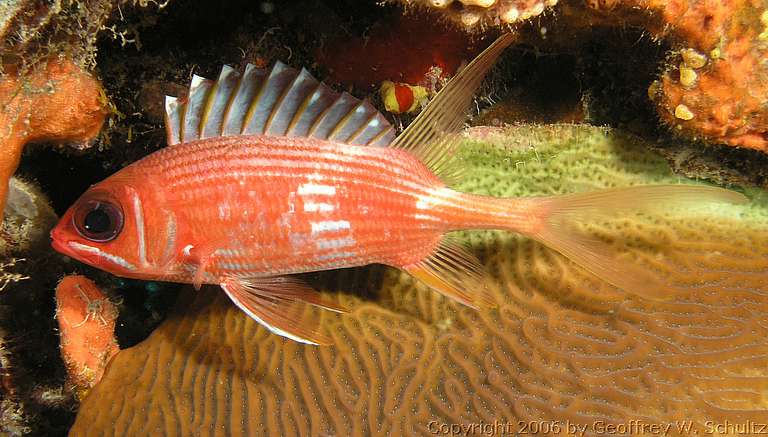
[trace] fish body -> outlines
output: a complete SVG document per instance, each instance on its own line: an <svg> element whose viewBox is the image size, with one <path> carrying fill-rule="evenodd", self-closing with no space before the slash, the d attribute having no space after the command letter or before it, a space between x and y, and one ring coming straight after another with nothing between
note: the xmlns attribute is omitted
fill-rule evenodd
<svg viewBox="0 0 768 437"><path fill-rule="evenodd" d="M503 203L498 199L461 193L450 189L419 160L403 150L350 145L309 138L242 136L206 139L167 147L121 170L112 177L92 187L93 198L127 198L125 218L132 221L133 238L131 252L138 254L138 263L103 256L93 258L94 265L106 269L120 268L122 275L139 279L193 283L202 259L208 259L201 283L218 284L228 277L261 277L349 267L377 263L403 268L417 263L433 253L445 233L454 229L508 227L514 223L508 212L519 211L519 226L525 225L521 208L491 206ZM81 243L69 247L58 229L54 233L55 248L72 256Z"/></svg>
<svg viewBox="0 0 768 437"><path fill-rule="evenodd" d="M659 296L670 289L647 273L615 258L608 246L579 235L571 225L608 212L634 207L654 208L666 201L698 203L709 201L743 202L740 194L707 186L660 186L636 187L554 197L503 199L457 192L448 183L460 173L461 163L452 158L457 132L463 125L463 114L487 70L513 38L504 34L455 77L401 135L395 138L387 121L366 102L334 93L309 75L277 64L267 72L248 67L241 77L226 66L215 83L195 76L186 101L170 98L166 101L168 146L128 166L88 190L64 215L51 234L55 250L119 276L195 284L218 284L240 309L275 333L303 343L320 344L331 343L300 307L308 304L339 312L345 310L296 279L290 274L380 263L403 269L438 292L476 309L495 304L487 292L487 279L477 259L445 235L450 231L468 229L506 229L537 239L608 282L634 293Z"/></svg>

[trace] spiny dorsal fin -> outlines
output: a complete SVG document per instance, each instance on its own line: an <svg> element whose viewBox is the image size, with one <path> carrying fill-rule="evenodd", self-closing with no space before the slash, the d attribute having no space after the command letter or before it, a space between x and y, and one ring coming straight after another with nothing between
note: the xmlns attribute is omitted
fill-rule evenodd
<svg viewBox="0 0 768 437"><path fill-rule="evenodd" d="M408 151L420 158L424 164L447 182L458 177L460 169L451 163L454 149L458 142L456 133L460 131L475 93L486 74L506 47L514 41L515 36L509 32L498 38L450 81L430 102L414 121L392 142L392 147Z"/></svg>
<svg viewBox="0 0 768 437"><path fill-rule="evenodd" d="M224 66L217 80L213 81L194 75L187 98L166 97L166 131L168 145L219 136L247 135L304 136L353 144L385 146L390 144L394 138L394 131L386 119L367 101L361 101L346 93L339 94L314 78L304 69L298 71L278 61L269 71L248 64L242 76L229 66Z"/></svg>

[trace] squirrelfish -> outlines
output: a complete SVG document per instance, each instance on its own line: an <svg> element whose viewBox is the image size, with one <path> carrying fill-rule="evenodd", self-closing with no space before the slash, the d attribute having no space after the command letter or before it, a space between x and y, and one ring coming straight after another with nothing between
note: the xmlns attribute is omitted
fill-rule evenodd
<svg viewBox="0 0 768 437"><path fill-rule="evenodd" d="M743 202L742 195L715 187L681 185L634 187L552 197L524 198L497 198L454 191L449 185L460 173L461 163L452 157L465 114L485 74L513 38L504 34L450 81L406 130L396 137L388 121L367 102L331 90L304 70L299 72L280 63L265 71L249 65L242 76L226 65L215 82L194 76L187 99L166 98L166 129L169 146L130 165L89 188L65 214L52 232L53 248L76 259L119 276L195 284L218 284L237 306L274 333L308 344L326 344L330 339L296 307L309 304L336 311L344 310L290 274L380 263L402 269L440 293L471 307L492 306L482 268L474 256L444 235L452 231L468 229L500 229L514 231L539 240L611 284L639 294L660 284L640 268L620 263L605 246L576 233L568 225L617 208L652 206L662 200Z"/></svg>

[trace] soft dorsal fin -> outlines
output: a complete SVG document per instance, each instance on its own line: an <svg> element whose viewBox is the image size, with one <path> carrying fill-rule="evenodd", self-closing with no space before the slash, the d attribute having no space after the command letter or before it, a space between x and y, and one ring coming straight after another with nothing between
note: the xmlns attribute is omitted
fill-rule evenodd
<svg viewBox="0 0 768 437"><path fill-rule="evenodd" d="M450 81L430 102L414 121L393 141L392 147L408 151L420 158L422 162L445 181L449 183L459 176L460 167L451 163L455 147L458 142L457 134L463 126L467 111L478 88L502 51L515 40L514 34L506 33L498 37L495 41L454 77Z"/></svg>
<svg viewBox="0 0 768 437"><path fill-rule="evenodd" d="M165 104L167 141L169 145L220 136L246 135L303 136L352 144L386 146L394 140L394 130L386 119L367 101L361 101L346 93L339 94L314 78L304 69L298 71L278 61L271 69L265 70L248 64L242 75L229 66L224 66L216 82L194 75L186 99L166 96Z"/></svg>

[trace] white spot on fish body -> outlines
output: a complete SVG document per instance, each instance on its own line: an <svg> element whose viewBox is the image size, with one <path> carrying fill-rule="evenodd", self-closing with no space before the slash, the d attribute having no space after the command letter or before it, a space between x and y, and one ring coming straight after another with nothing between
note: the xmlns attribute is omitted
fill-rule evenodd
<svg viewBox="0 0 768 437"><path fill-rule="evenodd" d="M297 192L300 195L323 195L332 196L336 194L336 189L334 186L317 184L313 183L306 183L299 186Z"/></svg>
<svg viewBox="0 0 768 437"><path fill-rule="evenodd" d="M218 211L219 219L224 220L228 220L231 216L231 209L229 205L225 203L220 203L218 206Z"/></svg>
<svg viewBox="0 0 768 437"><path fill-rule="evenodd" d="M221 256L230 257L243 256L243 251L238 249L217 249L214 253L217 255Z"/></svg>
<svg viewBox="0 0 768 437"><path fill-rule="evenodd" d="M423 214L414 214L413 217L418 220L435 221L440 220L436 217L431 215Z"/></svg>
<svg viewBox="0 0 768 437"><path fill-rule="evenodd" d="M333 232L350 229L350 222L346 220L341 220L337 221L329 221L311 222L312 235L315 235L324 232Z"/></svg>
<svg viewBox="0 0 768 437"><path fill-rule="evenodd" d="M295 212L295 197L296 193L295 192L291 192L288 196L288 212L291 213Z"/></svg>
<svg viewBox="0 0 768 437"><path fill-rule="evenodd" d="M289 238L291 245L294 250L297 250L304 247L307 243L308 238L306 234L302 233L290 233Z"/></svg>
<svg viewBox="0 0 768 437"><path fill-rule="evenodd" d="M417 202L416 203L416 208L421 210L430 209L435 206L444 206L450 204L449 200L454 194L453 190L446 188L435 189L429 190L427 194L420 194L416 195Z"/></svg>
<svg viewBox="0 0 768 437"><path fill-rule="evenodd" d="M334 205L326 203L322 203L308 202L304 204L304 212L331 212L335 209Z"/></svg>
<svg viewBox="0 0 768 437"><path fill-rule="evenodd" d="M347 237L339 239L319 240L315 241L316 248L320 250L337 249L352 246L356 244L356 241L351 237Z"/></svg>
<svg viewBox="0 0 768 437"><path fill-rule="evenodd" d="M253 263L247 263L225 262L219 263L220 268L225 270L238 271L250 271L258 269L258 265Z"/></svg>
<svg viewBox="0 0 768 437"><path fill-rule="evenodd" d="M325 254L317 256L316 259L318 261L325 261L337 259L348 259L353 258L357 256L357 252L332 252L334 253Z"/></svg>
<svg viewBox="0 0 768 437"><path fill-rule="evenodd" d="M191 250L195 247L191 244L187 244L183 249L183 254L188 257L191 256Z"/></svg>

